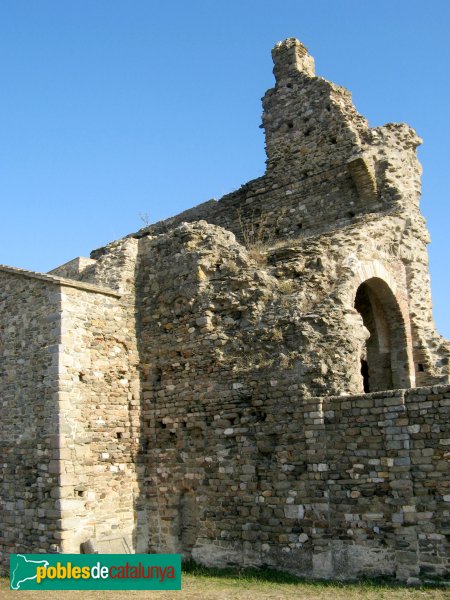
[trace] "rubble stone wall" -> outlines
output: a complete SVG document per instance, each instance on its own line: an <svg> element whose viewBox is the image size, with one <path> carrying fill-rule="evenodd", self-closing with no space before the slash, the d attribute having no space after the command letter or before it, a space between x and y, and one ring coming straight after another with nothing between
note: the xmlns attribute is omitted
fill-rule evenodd
<svg viewBox="0 0 450 600"><path fill-rule="evenodd" d="M58 386L61 300L59 290L55 285L41 280L0 270L0 379L1 383L0 490L0 564L6 569L9 565L9 553L30 552L47 552L59 542L56 536L58 513L51 492L57 481L57 476L49 470L49 464L54 457L55 439L58 434Z"/></svg>
<svg viewBox="0 0 450 600"><path fill-rule="evenodd" d="M262 373L282 371L284 377L296 381L303 396L362 392L361 363L362 349L369 334L354 304L358 287L365 282L372 282L383 311L388 315L392 336L387 349L396 377L385 388L414 386L414 368L408 302L405 292L406 273L403 264L389 253L393 228L392 217L385 217L385 223L368 222L364 228L348 227L328 234L273 248L256 255L237 242L232 233L204 222L183 225L162 236L142 238L139 263L138 302L141 318L141 359L149 393L160 393L161 380L170 379L170 383L211 380L218 386L241 373L242 379L247 377L246 370L255 368ZM181 394L188 392L177 387Z"/></svg>
<svg viewBox="0 0 450 600"><path fill-rule="evenodd" d="M219 404L186 403L175 399L159 404L154 410L153 446L149 449L146 462L158 465L152 470L153 495L148 507L152 522L151 550L182 551L205 565L274 565L304 576L347 578L376 575L392 575L402 580L445 576L448 571L448 544L446 538L450 505L450 489L446 472L448 468L450 386L342 397L298 398L294 387L281 382L253 380L248 386L246 395L237 389Z"/></svg>
<svg viewBox="0 0 450 600"><path fill-rule="evenodd" d="M234 233L239 241L249 247L262 246L273 247L279 244L308 244L312 238L319 244L328 238L322 236L342 230L354 232L371 253L378 249L387 260L401 262L403 295L407 300L407 311L411 324L409 329L412 377L419 386L449 382L450 346L435 330L432 314L427 248L429 237L423 217L419 211L421 167L415 151L422 141L413 129L403 123L370 128L365 118L355 110L349 91L315 75L313 60L299 40L287 39L273 49L275 84L264 96L262 124L266 138L267 168L264 176L245 184L238 190L216 201L209 201L172 218L143 229L133 236L161 235L185 222L204 220Z"/></svg>
<svg viewBox="0 0 450 600"><path fill-rule="evenodd" d="M364 339L361 319L353 305L360 284L376 280L391 294L404 337L398 340L399 361L407 361L411 338L404 265L387 252L395 228L389 215L383 226L369 219L365 229L352 227L268 251L261 265L261 256L254 257L227 231L203 222L183 225L163 235L140 239L138 298L140 310L140 347L143 392L141 429L142 448L139 455L141 510L147 513L150 551L180 551L206 564L270 564L315 577L349 577L388 574L404 579L445 574L445 521L449 513L447 416L450 396L448 387L424 388L347 396L363 389L358 356ZM404 381L406 388L415 384L412 379ZM327 389L341 396L328 397Z"/></svg>

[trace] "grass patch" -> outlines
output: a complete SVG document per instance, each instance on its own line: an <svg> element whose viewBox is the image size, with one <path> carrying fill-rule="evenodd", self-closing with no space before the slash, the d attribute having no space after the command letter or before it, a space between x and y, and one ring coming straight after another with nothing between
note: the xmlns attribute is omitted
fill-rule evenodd
<svg viewBox="0 0 450 600"><path fill-rule="evenodd" d="M362 578L357 581L317 580L308 579L268 567L256 568L242 568L238 567L218 568L208 568L191 561L183 563L183 573L198 577L215 578L250 583L272 583L284 585L309 586L320 588L361 588L375 590L401 589L442 590L445 585L441 582L432 582L424 584L417 588L408 588L402 583L391 577Z"/></svg>
<svg viewBox="0 0 450 600"><path fill-rule="evenodd" d="M386 579L369 579L357 582L321 581L311 581L269 568L206 568L190 562L183 565L182 590L177 592L151 591L53 591L44 593L46 600L61 600L62 595L65 600L146 600L152 599L159 600L425 600L449 600L449 591L435 586L423 586L416 588L409 588L395 581ZM0 579L0 596L2 600L17 599L17 592L9 591L9 579ZM43 596L41 591L21 591L20 600L42 600Z"/></svg>
<svg viewBox="0 0 450 600"><path fill-rule="evenodd" d="M221 568L209 568L201 566L194 562L190 561L183 564L183 572L196 577L209 577L234 580L251 583L262 583L293 584L297 585L305 580L294 575L269 568L241 568L237 567Z"/></svg>

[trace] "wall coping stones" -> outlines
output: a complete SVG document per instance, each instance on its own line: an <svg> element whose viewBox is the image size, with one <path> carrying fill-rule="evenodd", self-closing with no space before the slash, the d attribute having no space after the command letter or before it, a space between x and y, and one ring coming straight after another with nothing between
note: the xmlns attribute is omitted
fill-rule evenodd
<svg viewBox="0 0 450 600"><path fill-rule="evenodd" d="M92 284L50 275L45 273L41 273L4 265L0 265L0 272L4 272L13 275L36 279L57 285L75 288L85 291L107 295L117 298L121 298L122 295L111 289L104 287Z"/></svg>

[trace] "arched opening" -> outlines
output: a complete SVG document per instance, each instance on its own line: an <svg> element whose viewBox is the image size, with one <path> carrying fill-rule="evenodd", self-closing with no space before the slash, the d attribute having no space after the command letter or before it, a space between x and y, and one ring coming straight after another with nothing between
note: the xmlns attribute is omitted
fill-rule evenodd
<svg viewBox="0 0 450 600"><path fill-rule="evenodd" d="M410 387L410 382L407 346L407 339L404 321L397 301L391 289L382 279L375 277L364 281L357 289L355 300L355 308L359 312L370 335L366 341L362 354L359 358L361 366L361 374L364 392L370 392Z"/></svg>

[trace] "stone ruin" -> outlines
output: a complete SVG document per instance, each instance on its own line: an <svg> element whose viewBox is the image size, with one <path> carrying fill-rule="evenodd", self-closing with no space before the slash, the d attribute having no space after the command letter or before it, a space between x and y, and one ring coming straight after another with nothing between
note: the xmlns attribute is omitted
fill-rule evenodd
<svg viewBox="0 0 450 600"><path fill-rule="evenodd" d="M354 108L349 91L315 75L313 59L301 43L291 37L273 48L275 86L263 96L263 127L266 135L267 173L217 201L212 200L165 221L150 226L44 274L8 267L0 267L0 335L1 461L0 552L6 570L9 552L178 552L205 565L271 566L309 577L347 579L386 574L408 582L442 579L448 571L450 435L448 431L450 345L434 330L427 255L429 236L419 208L421 168L415 154L421 138L408 125L391 123L373 129Z"/></svg>

